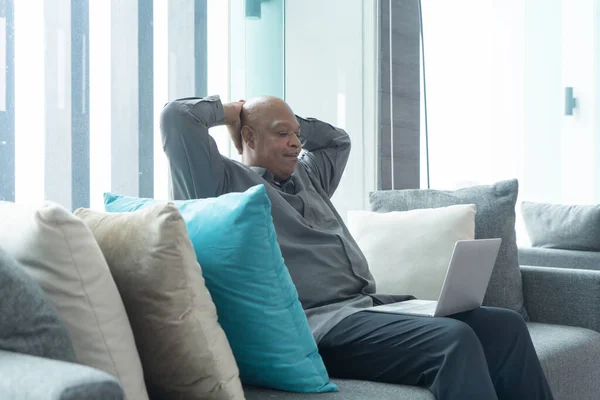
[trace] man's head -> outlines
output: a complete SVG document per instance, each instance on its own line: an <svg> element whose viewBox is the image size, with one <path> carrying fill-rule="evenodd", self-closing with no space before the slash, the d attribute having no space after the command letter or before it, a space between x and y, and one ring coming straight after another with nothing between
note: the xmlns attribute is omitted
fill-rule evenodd
<svg viewBox="0 0 600 400"><path fill-rule="evenodd" d="M278 181L289 179L295 168L297 163L297 158L301 150L301 145L299 139L300 127L296 118L289 105L279 98L271 97L257 97L244 103L241 115L242 154L244 165L263 167L272 173Z"/></svg>

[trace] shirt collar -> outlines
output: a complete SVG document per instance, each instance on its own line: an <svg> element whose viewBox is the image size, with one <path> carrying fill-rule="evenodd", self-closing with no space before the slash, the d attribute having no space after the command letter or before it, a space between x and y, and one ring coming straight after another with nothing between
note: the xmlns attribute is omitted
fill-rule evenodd
<svg viewBox="0 0 600 400"><path fill-rule="evenodd" d="M285 188L290 184L293 186L293 182L292 177L284 181L280 182L276 181L273 174L264 167L253 166L249 166L249 168L260 176L267 181L274 184L278 186L283 190Z"/></svg>

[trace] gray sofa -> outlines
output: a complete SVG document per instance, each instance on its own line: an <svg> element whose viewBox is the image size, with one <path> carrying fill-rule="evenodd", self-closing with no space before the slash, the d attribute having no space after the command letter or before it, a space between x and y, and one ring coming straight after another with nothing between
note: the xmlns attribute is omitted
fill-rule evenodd
<svg viewBox="0 0 600 400"><path fill-rule="evenodd" d="M550 385L557 400L577 399L583 400L600 398L596 386L600 379L600 253L536 248L527 249L521 248L519 252L524 302L531 320L528 325L532 338ZM7 400L47 399L52 400L124 400L123 392L117 380L106 373L81 365L0 350L0 399ZM360 381L334 380L340 387L340 392L323 394L308 394L290 393L259 388L245 387L246 399L251 400L364 400L434 399L433 394L422 388Z"/></svg>
<svg viewBox="0 0 600 400"><path fill-rule="evenodd" d="M529 266L521 266L525 304L532 321L528 323L530 333L556 400L576 399L581 400L599 398L597 383L600 379L600 271L583 270ZM390 400L409 399L430 400L435 398L426 390L420 388L358 381L334 380L340 386L340 392L327 394L305 394L289 393L246 387L247 400L360 400L367 399Z"/></svg>
<svg viewBox="0 0 600 400"><path fill-rule="evenodd" d="M600 379L600 271L532 266L521 267L526 307L533 322L528 323L532 338L556 399L576 399L581 400L598 398L597 385ZM48 399L73 400L85 399L122 400L123 394L118 382L107 374L84 366L20 354L0 351L0 398L8 400ZM340 386L340 392L325 394L307 394L289 393L249 387L245 387L247 400L300 400L304 399L335 400L352 400L375 399L382 400L415 399L434 399L427 390L420 388L358 381L334 380Z"/></svg>
<svg viewBox="0 0 600 400"><path fill-rule="evenodd" d="M40 400L44 399L53 400L123 400L124 396L121 386L115 378L104 372L81 365L22 354L0 350L0 398L4 400Z"/></svg>

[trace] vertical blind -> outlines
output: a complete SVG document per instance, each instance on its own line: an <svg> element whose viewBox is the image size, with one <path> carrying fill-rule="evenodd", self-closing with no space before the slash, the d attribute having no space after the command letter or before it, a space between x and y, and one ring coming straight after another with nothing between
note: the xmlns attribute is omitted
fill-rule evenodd
<svg viewBox="0 0 600 400"><path fill-rule="evenodd" d="M162 149L158 123L161 109L169 99L220 93L226 102L229 91L228 53L229 2L200 0L114 0L110 1L84 0L34 0L28 1L0 0L0 200L25 202L54 201L70 209L81 207L102 208L102 192L109 191L145 197L168 198L168 165ZM223 154L231 155L229 140L216 129L214 133Z"/></svg>
<svg viewBox="0 0 600 400"><path fill-rule="evenodd" d="M244 17L244 0L0 0L0 131L0 200L27 202L54 201L69 209L81 207L103 208L103 193L107 191L166 200L169 196L168 164L162 148L159 125L160 112L168 101L177 98L220 94L223 102L260 94L284 95L299 115L316 117L346 127L353 140L353 154L334 202L344 217L347 210L367 207L367 194L375 188L376 159L375 138L378 133L376 119L377 97L376 0L342 0L326 5L314 0L310 9L303 0L280 1L280 8L270 2L261 21ZM279 18L280 48L258 49L252 34L267 29L268 16ZM223 126L210 130L222 154L240 161ZM261 63L277 63L281 75L264 74L259 86L251 66L260 67ZM285 80L288 90L271 94L268 79ZM305 35L306 23L324 20L313 28L312 35ZM311 9L328 9L327 14L315 16ZM271 51L271 58L263 57L265 51ZM298 10L294 13L283 12L288 8ZM338 13L333 21L329 15Z"/></svg>
<svg viewBox="0 0 600 400"><path fill-rule="evenodd" d="M14 13L13 0L0 0L0 200L14 200L15 196L15 120L14 97L14 76L15 72L14 59Z"/></svg>
<svg viewBox="0 0 600 400"><path fill-rule="evenodd" d="M420 144L421 140L420 123L420 45L419 0L380 0L378 9L380 43L379 86L378 94L380 99L378 189L415 189L420 187Z"/></svg>

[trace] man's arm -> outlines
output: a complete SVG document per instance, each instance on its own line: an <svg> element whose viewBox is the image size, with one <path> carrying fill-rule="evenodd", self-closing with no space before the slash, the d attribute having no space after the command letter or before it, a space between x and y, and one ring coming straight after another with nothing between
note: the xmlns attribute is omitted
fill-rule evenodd
<svg viewBox="0 0 600 400"><path fill-rule="evenodd" d="M322 187L329 197L333 195L338 186L350 154L351 144L349 135L344 131L331 125L312 118L303 119L305 118L297 117L301 128L300 141L305 151L300 160L308 167L310 171L318 177Z"/></svg>
<svg viewBox="0 0 600 400"><path fill-rule="evenodd" d="M160 125L163 149L168 157L173 183L173 199L190 199L214 197L223 193L225 185L225 162L232 162L221 155L218 150L217 144L208 132L209 128L224 124L234 126L239 123L239 114L241 110L241 104L234 103L223 105L217 95L205 98L193 98L179 99L167 104L162 112Z"/></svg>

